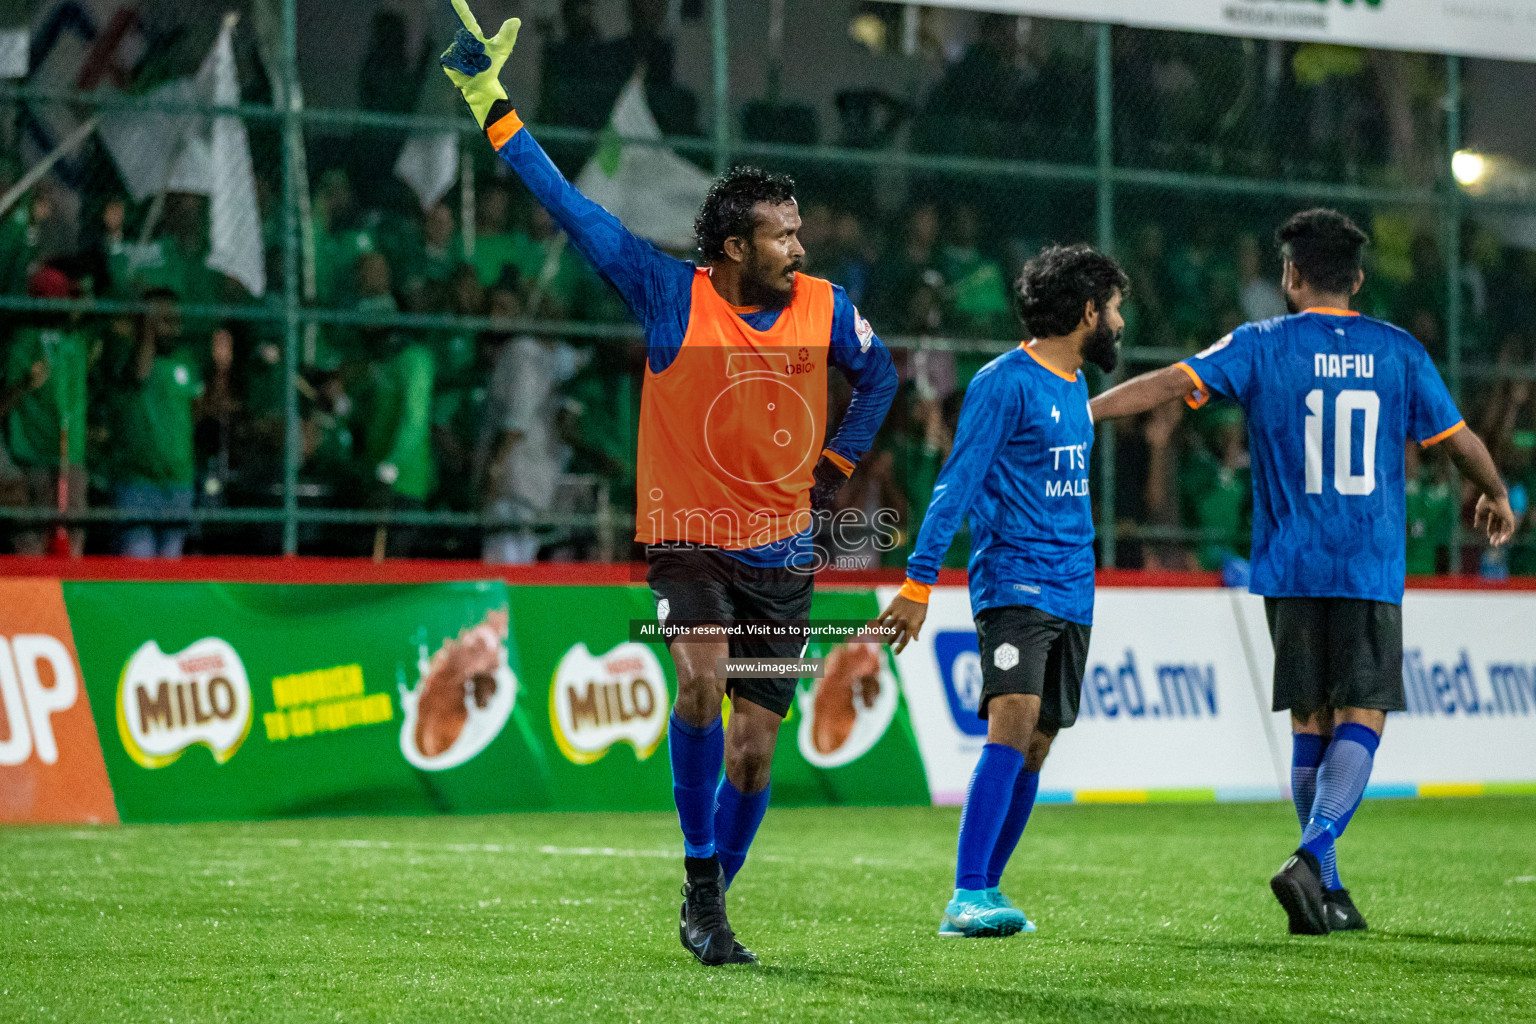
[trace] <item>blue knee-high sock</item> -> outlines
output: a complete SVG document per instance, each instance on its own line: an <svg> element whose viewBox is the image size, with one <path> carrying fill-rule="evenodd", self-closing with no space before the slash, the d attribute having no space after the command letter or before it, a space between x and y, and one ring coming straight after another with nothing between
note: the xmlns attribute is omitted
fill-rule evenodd
<svg viewBox="0 0 1536 1024"><path fill-rule="evenodd" d="M986 888L988 866L1011 802L1016 780L1024 762L1022 753L1004 744L986 743L971 780L960 823L955 888L963 890L981 890Z"/></svg>
<svg viewBox="0 0 1536 1024"><path fill-rule="evenodd" d="M1293 736L1293 756L1291 774L1291 782L1293 793L1293 802L1300 826L1304 830L1311 815L1311 809L1315 798L1317 771L1328 743L1323 736L1296 732Z"/></svg>
<svg viewBox="0 0 1536 1024"><path fill-rule="evenodd" d="M668 747L672 773L674 797L684 838L686 857L707 858L715 854L714 815L715 791L724 759L724 730L719 717L707 727L697 727L684 722L674 711L669 722Z"/></svg>
<svg viewBox="0 0 1536 1024"><path fill-rule="evenodd" d="M1039 773L1021 768L1016 778L1007 812L1003 820L988 863L986 882L988 889L998 886L1004 870L1022 835L1035 802L1039 784Z"/></svg>
<svg viewBox="0 0 1536 1024"><path fill-rule="evenodd" d="M1303 837L1301 846L1317 857L1322 869L1322 884L1325 889L1335 890L1343 888L1337 872L1335 841L1343 832L1363 796L1373 765L1374 754L1380 742L1380 736L1368 727L1355 723L1345 723L1337 727L1317 773L1317 792Z"/></svg>
<svg viewBox="0 0 1536 1024"><path fill-rule="evenodd" d="M771 786L751 795L741 793L727 777L722 777L715 795L714 832L716 839L716 849L728 888L742 866L769 804Z"/></svg>

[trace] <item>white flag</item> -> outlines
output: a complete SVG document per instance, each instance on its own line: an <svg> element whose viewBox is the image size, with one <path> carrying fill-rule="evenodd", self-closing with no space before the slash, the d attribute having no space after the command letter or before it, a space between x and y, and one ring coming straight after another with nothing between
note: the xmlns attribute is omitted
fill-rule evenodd
<svg viewBox="0 0 1536 1024"><path fill-rule="evenodd" d="M184 142L196 127L197 117L152 111L112 111L104 117L98 132L133 200L141 203L167 188L180 157ZM195 103L198 98L195 79L183 78L168 82L144 94L144 99L155 103L178 104ZM197 191L205 193L206 181L204 176Z"/></svg>
<svg viewBox="0 0 1536 1024"><path fill-rule="evenodd" d="M643 81L638 72L619 96L598 152L578 176L576 185L584 194L613 213L630 231L667 249L686 250L695 246L693 221L712 181L709 175L663 146L633 140L661 140L661 132L645 100Z"/></svg>
<svg viewBox="0 0 1536 1024"><path fill-rule="evenodd" d="M266 292L265 263L252 160L244 122L233 116L206 118L148 112L123 112L104 119L99 133L135 202L165 191L206 195L210 201L210 249L207 266L239 281L254 297L261 298ZM170 81L147 94L148 98L176 102L205 102L223 106L238 106L240 97L232 37L238 17L226 15L220 35L195 78Z"/></svg>
<svg viewBox="0 0 1536 1024"><path fill-rule="evenodd" d="M430 210L449 192L459 178L459 148L457 131L412 134L402 148L394 168L394 174L412 188L418 197L423 210Z"/></svg>
<svg viewBox="0 0 1536 1024"><path fill-rule="evenodd" d="M438 204L460 179L459 133L455 130L443 131L420 131L412 133L402 147L393 170L394 175L409 186L416 194L424 211L429 210ZM415 110L417 115L448 120L462 117L463 105L457 90L445 86L440 76L435 76L428 86L422 89ZM458 25L446 3L439 8L439 15L433 24L432 31L443 38L451 38Z"/></svg>

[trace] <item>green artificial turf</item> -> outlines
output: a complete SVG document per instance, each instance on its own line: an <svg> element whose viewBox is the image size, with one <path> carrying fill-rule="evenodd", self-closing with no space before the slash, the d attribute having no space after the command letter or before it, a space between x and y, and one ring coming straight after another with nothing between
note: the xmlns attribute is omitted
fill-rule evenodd
<svg viewBox="0 0 1536 1024"><path fill-rule="evenodd" d="M1243 1021L1383 1020L1468 1022L1536 1020L1536 799L1492 798L1369 802L1341 845L1341 871L1373 929L1367 934L1290 938L1266 882L1294 845L1297 829L1288 804L1038 808L1004 884L1041 930L1003 940L940 940L934 935L951 880L956 813L953 809L773 809L728 904L740 938L762 955L761 967L702 969L676 940L681 868L676 822L661 814L315 820L91 829L0 829L0 1021L404 1021Z"/></svg>

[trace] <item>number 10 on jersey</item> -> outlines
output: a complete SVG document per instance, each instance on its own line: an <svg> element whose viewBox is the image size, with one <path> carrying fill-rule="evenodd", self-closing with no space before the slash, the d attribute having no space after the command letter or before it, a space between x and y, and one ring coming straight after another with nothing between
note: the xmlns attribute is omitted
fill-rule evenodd
<svg viewBox="0 0 1536 1024"><path fill-rule="evenodd" d="M1342 495L1369 495L1375 490L1375 461L1381 399L1375 391L1351 389L1339 392L1334 401L1334 488ZM1305 420L1305 461L1306 493L1319 494L1323 492L1324 391L1314 388L1305 397L1308 414ZM1352 445L1355 411L1363 412L1364 426L1361 473L1353 474Z"/></svg>

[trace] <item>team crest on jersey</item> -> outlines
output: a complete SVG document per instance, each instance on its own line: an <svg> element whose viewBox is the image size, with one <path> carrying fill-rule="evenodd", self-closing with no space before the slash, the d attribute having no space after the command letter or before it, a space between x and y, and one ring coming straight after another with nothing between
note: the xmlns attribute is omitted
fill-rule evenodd
<svg viewBox="0 0 1536 1024"><path fill-rule="evenodd" d="M863 318L855 308L854 312L855 326L855 332L859 342L861 353L867 352L874 336L873 328L867 319Z"/></svg>
<svg viewBox="0 0 1536 1024"><path fill-rule="evenodd" d="M1195 358L1206 358L1216 353L1229 346L1233 339L1233 335L1229 333L1204 350L1198 353Z"/></svg>

